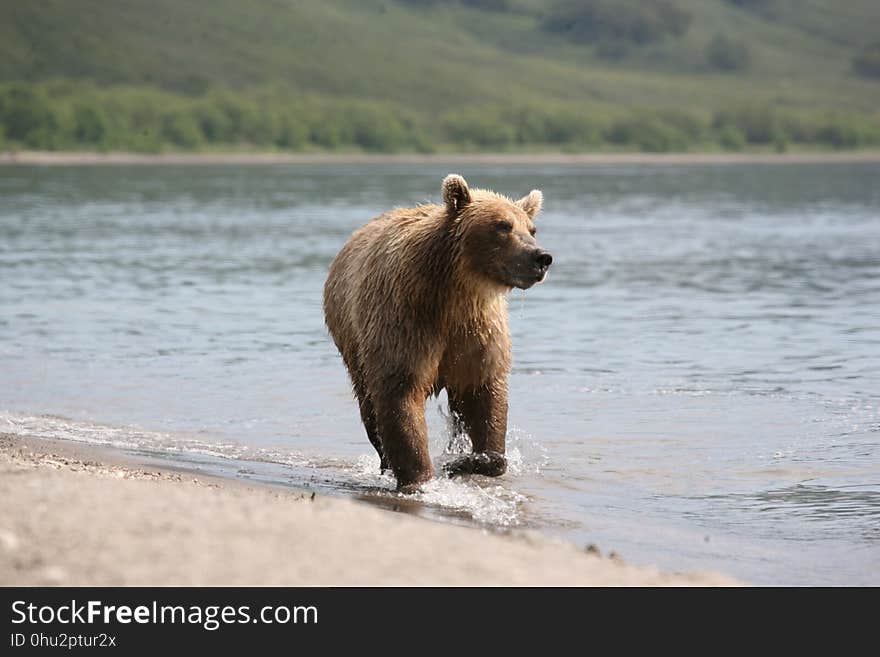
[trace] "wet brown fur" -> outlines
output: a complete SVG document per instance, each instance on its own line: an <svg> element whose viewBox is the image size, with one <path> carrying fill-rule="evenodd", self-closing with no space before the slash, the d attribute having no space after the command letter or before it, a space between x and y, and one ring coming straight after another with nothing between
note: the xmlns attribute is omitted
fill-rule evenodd
<svg viewBox="0 0 880 657"><path fill-rule="evenodd" d="M487 190L471 190L460 176L448 176L442 185L445 204L393 210L372 220L354 233L332 263L324 291L325 320L350 375L368 436L380 456L383 469L392 468L400 489L411 490L432 476L424 411L426 398L446 388L451 410L471 439L475 455L482 455L461 470L497 476L506 470L505 452L508 382L511 360L506 298L511 286L504 279L514 250L522 248L523 240L534 246L534 217L540 209L542 197L536 190L516 202ZM511 224L510 238L499 235L499 221Z"/></svg>

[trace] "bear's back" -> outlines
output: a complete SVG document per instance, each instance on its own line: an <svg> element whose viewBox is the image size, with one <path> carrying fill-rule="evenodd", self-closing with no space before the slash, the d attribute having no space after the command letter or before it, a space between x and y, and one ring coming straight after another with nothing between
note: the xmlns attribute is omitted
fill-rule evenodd
<svg viewBox="0 0 880 657"><path fill-rule="evenodd" d="M437 244L444 238L442 226L443 207L435 205L423 205L417 207L396 209L376 217L354 232L332 263L324 290L324 307L326 323L337 345L344 350L340 343L349 344L360 340L359 335L368 328L371 318L382 316L387 320L391 319L395 309L402 310L427 293L437 278L436 273L430 269L437 260L434 254L445 250Z"/></svg>

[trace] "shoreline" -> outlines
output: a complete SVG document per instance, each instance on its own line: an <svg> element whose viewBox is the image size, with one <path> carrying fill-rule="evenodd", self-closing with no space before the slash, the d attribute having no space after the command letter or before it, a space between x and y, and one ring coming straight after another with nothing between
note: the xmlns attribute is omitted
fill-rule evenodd
<svg viewBox="0 0 880 657"><path fill-rule="evenodd" d="M422 519L349 500L321 497L295 490L198 475L145 463L109 448L0 433L0 586L80 585L99 586L164 585L390 586L726 586L739 584L730 577L708 573L673 574L632 564L529 532L513 531L503 534Z"/></svg>
<svg viewBox="0 0 880 657"><path fill-rule="evenodd" d="M741 153L729 152L705 153L509 153L402 154L336 153L170 153L148 154L125 152L107 153L85 152L52 152L42 151L0 152L0 166L63 166L176 165L245 165L398 164L511 165L568 165L591 166L630 165L708 165L763 164L829 164L880 163L880 151L864 150L781 153Z"/></svg>

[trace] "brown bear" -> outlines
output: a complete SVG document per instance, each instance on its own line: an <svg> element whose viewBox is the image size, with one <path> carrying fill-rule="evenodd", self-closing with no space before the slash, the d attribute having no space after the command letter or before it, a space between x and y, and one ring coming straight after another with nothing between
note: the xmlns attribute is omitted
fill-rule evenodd
<svg viewBox="0 0 880 657"><path fill-rule="evenodd" d="M534 221L544 198L537 189L515 202L491 191L471 189L461 175L448 175L442 183L443 204L393 210L374 219L353 233L331 265L324 290L325 322L350 374L366 433L380 457L382 471L391 468L400 491L413 492L433 475L424 410L426 399L445 388L456 425L470 436L474 452L445 466L448 474L474 473L497 477L506 471L505 445L508 405L508 379L511 363L506 294L514 287L526 289L544 279L553 258L536 243Z"/></svg>

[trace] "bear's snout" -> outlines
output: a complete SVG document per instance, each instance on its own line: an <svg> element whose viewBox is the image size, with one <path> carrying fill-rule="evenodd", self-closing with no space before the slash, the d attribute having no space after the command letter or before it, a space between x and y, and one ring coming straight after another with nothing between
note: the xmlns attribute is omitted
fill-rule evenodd
<svg viewBox="0 0 880 657"><path fill-rule="evenodd" d="M534 259L538 266L543 268L547 268L551 265L553 260L552 255L548 252L541 249L537 249L534 255Z"/></svg>

